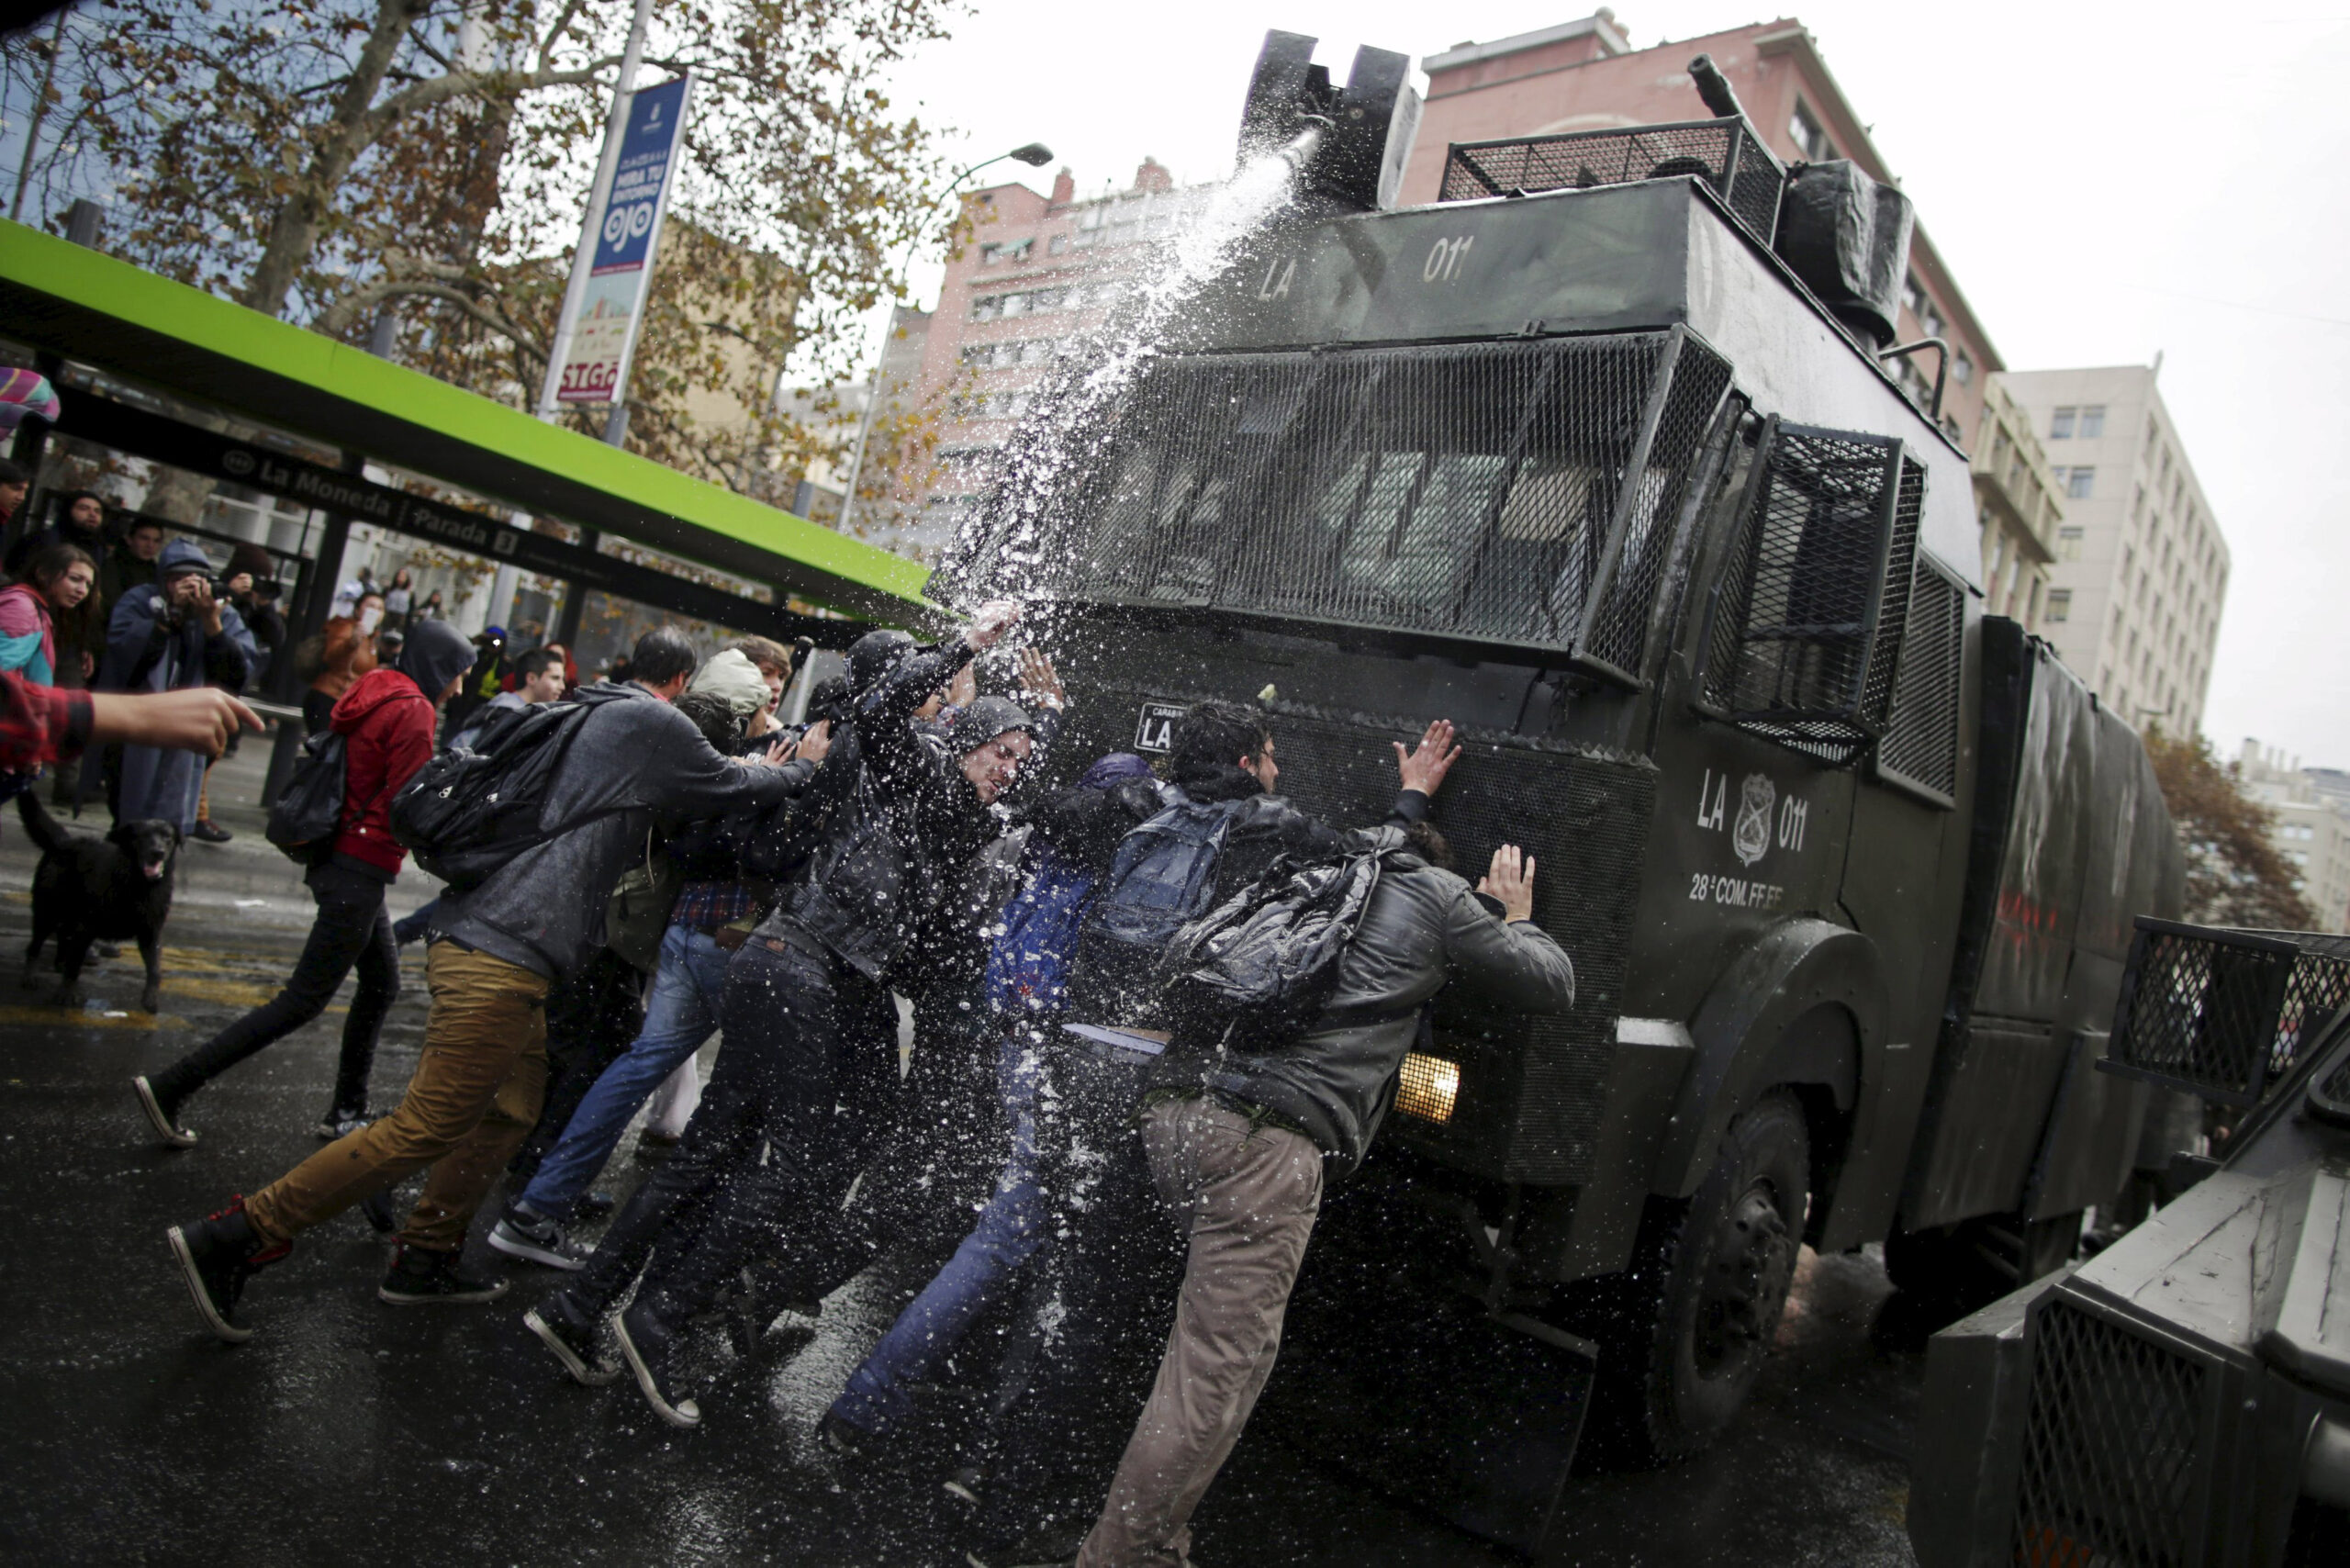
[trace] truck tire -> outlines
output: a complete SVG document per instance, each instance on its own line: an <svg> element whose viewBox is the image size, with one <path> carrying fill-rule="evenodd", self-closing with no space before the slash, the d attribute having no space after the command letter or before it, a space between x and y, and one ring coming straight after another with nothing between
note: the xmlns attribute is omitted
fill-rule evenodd
<svg viewBox="0 0 2350 1568"><path fill-rule="evenodd" d="M1808 1204L1808 1134L1803 1111L1793 1092L1778 1088L1733 1120L1723 1137L1713 1167L1688 1201L1652 1201L1628 1282L1633 1297L1623 1321L1628 1338L1619 1346L1618 1423L1639 1455L1657 1463L1689 1457L1707 1448L1738 1415L1771 1349L1794 1272Z"/></svg>
<svg viewBox="0 0 2350 1568"><path fill-rule="evenodd" d="M1885 1244L1886 1271L1896 1286L1955 1319L2065 1264L2076 1250L2083 1215L2077 1211L2030 1223L2015 1215L1980 1216L1938 1229L1895 1234Z"/></svg>

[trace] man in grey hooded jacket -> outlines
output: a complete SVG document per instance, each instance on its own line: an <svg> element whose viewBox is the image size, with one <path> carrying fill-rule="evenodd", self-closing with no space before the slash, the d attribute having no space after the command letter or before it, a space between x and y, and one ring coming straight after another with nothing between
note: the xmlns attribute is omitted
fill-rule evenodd
<svg viewBox="0 0 2350 1568"><path fill-rule="evenodd" d="M1188 1056L1190 1069L1147 1098L1141 1130L1155 1187L1188 1232L1188 1258L1175 1319L1153 1391L1121 1461L1107 1500L1077 1560L1080 1568L1172 1568L1189 1561L1189 1518L1238 1437L1274 1364L1285 1310L1319 1208L1325 1158L1352 1168L1374 1135L1426 1004L1453 980L1500 1009L1536 1014L1562 1012L1574 1002L1573 968L1553 940L1532 922L1534 860L1503 845L1475 890L1442 865L1450 856L1440 836L1421 823L1411 831L1412 854L1394 828L1374 830L1388 842L1377 884L1346 952L1324 1020L1281 1048L1255 1057L1188 1051L1180 1034L1168 1057Z"/></svg>
<svg viewBox="0 0 2350 1568"><path fill-rule="evenodd" d="M781 802L797 782L778 767L723 758L671 703L698 662L688 640L665 627L640 639L633 655L634 680L582 693L588 708L548 785L540 838L465 893L444 895L426 960L431 1002L421 1058L400 1105L388 1116L332 1143L272 1184L203 1221L172 1228L168 1236L197 1309L216 1336L235 1342L251 1337L232 1317L237 1297L250 1274L290 1252L293 1237L428 1166L432 1173L400 1233L400 1252L377 1294L395 1305L482 1302L504 1294L504 1282L464 1276L458 1263L469 1223L487 1191L535 1123L545 1081L544 1001L553 980L577 969L602 944L602 912L614 881L656 812L699 815Z"/></svg>

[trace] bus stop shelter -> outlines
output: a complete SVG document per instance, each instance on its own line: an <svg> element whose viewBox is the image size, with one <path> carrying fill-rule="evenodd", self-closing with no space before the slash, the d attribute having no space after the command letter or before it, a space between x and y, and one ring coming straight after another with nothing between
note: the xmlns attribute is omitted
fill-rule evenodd
<svg viewBox="0 0 2350 1568"><path fill-rule="evenodd" d="M904 624L923 616L925 566L321 335L20 224L0 221L0 336L28 345L50 364L71 360L118 383L256 430L229 434L130 397L66 391L59 433L319 509L328 522L289 620L297 637L323 623L351 522L361 521L564 582L572 605L589 588L738 630L839 648L873 622ZM502 516L367 480L361 471L371 461L522 512L558 520L582 530L577 543L516 525ZM609 554L594 547L603 534L773 587L774 603ZM343 460L332 467L294 455L272 431L336 450ZM800 614L783 602L787 595L850 619Z"/></svg>

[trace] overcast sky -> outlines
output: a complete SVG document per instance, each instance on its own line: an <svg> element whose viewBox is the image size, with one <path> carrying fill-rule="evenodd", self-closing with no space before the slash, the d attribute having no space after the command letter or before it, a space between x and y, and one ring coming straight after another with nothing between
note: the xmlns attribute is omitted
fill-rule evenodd
<svg viewBox="0 0 2350 1568"><path fill-rule="evenodd" d="M2342 460L2350 417L2350 14L2346 0L2246 0L2244 9L2165 3L2020 5L1990 0L1953 9L1830 0L1796 8L2011 368L2147 363L2165 353L2159 384L2234 558L2204 725L2225 756L2252 734L2315 763L2350 766L2350 470ZM1268 26L1315 35L1338 77L1360 42L1426 56L1464 40L1488 41L1585 15L1586 7L1496 0L1433 6L1381 0L1195 0L1175 6L1099 7L1056 0L979 0L972 14L902 73L898 97L955 130L962 164L1039 139L1074 171L1081 196L1126 185L1146 154L1188 183L1227 174L1246 76ZM1637 50L1771 17L1743 0L1627 0L1617 17ZM1007 170L1046 189L1053 173L1004 162L974 182L996 183ZM925 306L935 297L935 264L918 274Z"/></svg>

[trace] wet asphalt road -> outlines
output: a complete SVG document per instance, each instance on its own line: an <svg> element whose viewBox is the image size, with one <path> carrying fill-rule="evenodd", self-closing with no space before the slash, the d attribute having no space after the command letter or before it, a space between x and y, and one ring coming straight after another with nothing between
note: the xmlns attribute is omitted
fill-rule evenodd
<svg viewBox="0 0 2350 1568"><path fill-rule="evenodd" d="M90 971L90 1009L69 1017L13 983L27 924L30 857L10 811L0 841L0 1558L20 1562L933 1564L957 1560L957 1516L936 1487L952 1450L917 1439L877 1462L845 1471L816 1450L813 1424L923 1271L923 1259L891 1257L827 1301L805 1350L740 1365L717 1345L703 1428L682 1435L659 1423L627 1382L594 1392L567 1384L519 1318L554 1278L476 1248L475 1261L514 1281L507 1300L486 1307L398 1311L375 1300L386 1249L355 1212L320 1227L247 1294L248 1346L220 1346L198 1326L162 1241L162 1228L264 1182L306 1155L331 1077L341 1010L229 1074L190 1106L203 1142L185 1153L155 1146L127 1087L270 992L299 944L305 906L293 870L246 834L225 850L192 846L168 945L162 1015L138 1013L136 955ZM1874 1262L1807 1256L1780 1348L1740 1425L1712 1455L1670 1472L1612 1471L1602 1459L1571 1483L1545 1562L1618 1568L1669 1564L1891 1565L1913 1561L1901 1527L1922 1354ZM1497 1564L1519 1562L1255 1431L1245 1438L1195 1522L1203 1568L1241 1564ZM420 985L395 1010L375 1069L379 1101L391 1100L413 1066L423 1015ZM630 1135L607 1184L622 1195L640 1174ZM254 830L258 819L230 805L221 819Z"/></svg>

